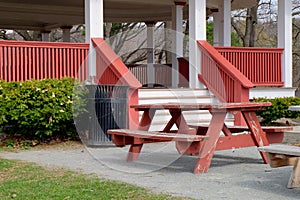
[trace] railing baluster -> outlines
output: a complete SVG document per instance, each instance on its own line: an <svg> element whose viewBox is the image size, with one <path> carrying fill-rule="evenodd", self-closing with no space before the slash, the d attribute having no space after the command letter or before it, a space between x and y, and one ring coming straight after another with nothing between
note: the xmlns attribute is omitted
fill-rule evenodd
<svg viewBox="0 0 300 200"><path fill-rule="evenodd" d="M219 99L224 102L234 102L249 101L249 88L253 87L253 84L238 70L228 61L232 58L230 56L228 53L228 60L226 60L222 55L218 53L216 49L209 44L208 42L204 41L198 41L199 46L201 50L201 72L200 76L204 83ZM235 59L235 60L230 62L238 63L240 61ZM248 93L243 92L241 91L247 89ZM241 95L247 95L245 96Z"/></svg>
<svg viewBox="0 0 300 200"><path fill-rule="evenodd" d="M0 79L8 81L23 81L31 79L56 78L66 77L64 76L72 77L76 77L78 72L79 68L83 67L82 72L82 77L77 77L81 80L85 80L87 77L87 64L83 63L88 55L89 44L83 43L56 43L42 42L20 41L0 41L0 54L1 58L0 63Z"/></svg>
<svg viewBox="0 0 300 200"><path fill-rule="evenodd" d="M229 47L215 47L218 51L220 53L234 65L238 69L256 86L283 86L282 75L282 64L281 64L283 49L279 48L267 48Z"/></svg>

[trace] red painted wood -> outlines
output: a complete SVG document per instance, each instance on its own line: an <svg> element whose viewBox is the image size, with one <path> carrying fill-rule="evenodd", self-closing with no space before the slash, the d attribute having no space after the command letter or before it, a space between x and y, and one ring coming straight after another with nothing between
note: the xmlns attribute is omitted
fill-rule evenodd
<svg viewBox="0 0 300 200"><path fill-rule="evenodd" d="M80 74L79 80L84 80L88 77L87 69L81 70L82 65L85 69L88 66L83 63L88 54L89 44L81 43L65 43L57 42L59 43L43 42L21 41L4 41L0 41L0 78L7 81L23 81L33 79L53 78L70 77L77 77L78 71L80 70L84 73ZM82 56L74 56L74 54Z"/></svg>
<svg viewBox="0 0 300 200"><path fill-rule="evenodd" d="M246 77L227 60L213 47L209 43L205 41L198 41L198 45L201 50L201 64L200 69L201 73L199 76L200 79L221 101L226 102L245 102L249 101L249 88L255 87L254 86L251 81Z"/></svg>
<svg viewBox="0 0 300 200"><path fill-rule="evenodd" d="M172 75L171 77L172 71L172 66L168 64L154 64L154 73L155 78L154 83L159 84L165 86L171 86L172 84ZM130 64L125 66L129 67L128 68L140 82L143 85L149 83L147 79L147 65L145 64Z"/></svg>
<svg viewBox="0 0 300 200"><path fill-rule="evenodd" d="M206 41L198 41L198 45L201 51L201 63L200 70L201 74L199 74L198 78L220 101L225 102L249 102L249 89L254 87L253 83L236 68L227 60L212 46ZM244 120L240 113L236 113L235 116L235 125L241 125L245 124Z"/></svg>
<svg viewBox="0 0 300 200"><path fill-rule="evenodd" d="M147 104L141 104L143 105L135 104L131 105L130 107L135 109L137 111L143 111L151 109L160 110L166 109L173 110L179 110L183 111L188 110L207 110L216 112L217 111L229 111L227 112L239 110L243 111L245 110L250 111L248 110L253 110L253 111L262 109L265 107L273 105L269 102L242 102L240 103L220 103L216 104L204 103L196 103L198 104L190 103L167 103Z"/></svg>
<svg viewBox="0 0 300 200"><path fill-rule="evenodd" d="M125 85L130 87L128 94L128 106L134 104L138 104L138 89L142 86L141 84L120 59L106 42L101 38L92 38L93 44L96 50L96 64L97 62L95 82L102 84L108 84ZM133 111L132 109L129 109L128 124L129 129L136 129L138 124L138 113Z"/></svg>
<svg viewBox="0 0 300 200"><path fill-rule="evenodd" d="M193 147L198 150L201 145L203 140L208 138L207 136L184 134L165 132L150 132L141 130L119 129L115 129L113 130L108 130L108 134L111 134L114 142L118 146L122 146L127 144L131 144L127 157L127 161L133 161L138 159L141 150L144 143L163 142L177 141L180 146L181 153L186 153L186 148L190 151L194 149L190 148Z"/></svg>
<svg viewBox="0 0 300 200"><path fill-rule="evenodd" d="M268 140L261 127L258 119L254 111L250 112L246 111L248 112L243 112L243 115L251 133L252 138L255 143L257 147L268 146L269 144ZM265 152L260 152L261 155L265 163L268 163L268 159L267 156Z"/></svg>
<svg viewBox="0 0 300 200"><path fill-rule="evenodd" d="M246 126L240 126L228 127L224 125L223 130L222 128L223 133L227 136L219 137L217 145L216 150L223 150L235 148L240 148L245 147L256 146L256 145L252 138L250 134L233 135L230 133L234 133L249 132L249 128ZM262 129L266 134L267 139L270 144L276 143L280 143L283 141L284 135L284 131L291 130L292 130L292 127L262 127ZM205 135L208 129L208 126L191 126L191 127L196 129L198 135Z"/></svg>
<svg viewBox="0 0 300 200"><path fill-rule="evenodd" d="M282 55L284 49L280 48L264 48L242 47L215 47L220 54L222 55L240 71L256 86L283 86L284 84L282 78Z"/></svg>
<svg viewBox="0 0 300 200"><path fill-rule="evenodd" d="M155 114L155 110L147 110L145 111L144 111L140 122L139 123L138 129L140 130L144 130L145 131L149 130L151 123L152 120Z"/></svg>
<svg viewBox="0 0 300 200"><path fill-rule="evenodd" d="M199 173L203 173L207 172L212 160L219 136L220 131L221 132L224 122L226 116L226 112L218 112L213 114L206 136L210 137L209 138L203 145L202 149L201 150L195 166L194 171L195 174Z"/></svg>
<svg viewBox="0 0 300 200"><path fill-rule="evenodd" d="M144 111L139 128L147 131L151 123L156 110L167 109L171 113L172 117L166 125L164 130L165 134L173 133L170 129L175 123L179 129L175 132L182 138L183 133L189 136L196 136L195 129L188 127L185 120L182 120L181 112L188 110L209 110L212 114L212 118L208 127L203 131L199 129L197 133L200 136L205 136L209 138L204 144L198 143L193 143L193 141L176 141L176 147L179 153L187 153L195 155L199 154L194 170L194 173L202 173L207 172L216 149L223 149L243 147L248 147L249 145L264 146L269 144L256 116L255 111L272 104L268 102L243 102L239 103L204 104L184 104L180 103L154 104L131 105L131 108L137 111ZM117 144L120 145L130 144L131 146L128 155L127 160L132 161L137 159L143 144L147 143L168 141L170 140L161 139L156 136L152 138L152 135L135 132L132 135L132 130L126 131L127 132L121 130L120 136L124 136L125 138L115 138ZM246 120L248 128L250 132L249 136L238 136L232 135L229 128L224 127L224 122L227 112L241 111ZM226 137L220 139L220 132L224 130ZM265 154L261 154L264 161L265 161ZM131 138L126 141L125 137ZM270 131L276 129L271 127ZM115 130L112 130L107 132L110 133ZM239 141L244 139L246 141ZM253 142L249 142L250 139ZM184 130L181 129L182 126Z"/></svg>
<svg viewBox="0 0 300 200"><path fill-rule="evenodd" d="M274 135L274 133L270 133L266 132L266 136L268 141L270 144L277 143L281 143L283 141L284 137L284 132L275 133Z"/></svg>
<svg viewBox="0 0 300 200"><path fill-rule="evenodd" d="M176 144L176 148L178 152L178 153L182 154L193 155L198 155L203 146L203 142L187 142L177 141Z"/></svg>
<svg viewBox="0 0 300 200"><path fill-rule="evenodd" d="M139 156L141 150L143 146L143 144L132 144L130 147L129 151L127 155L127 159L126 159L128 162L137 160ZM136 139L135 137L134 139ZM140 140L139 138L138 140Z"/></svg>
<svg viewBox="0 0 300 200"><path fill-rule="evenodd" d="M180 57L181 58L177 58L178 62L179 74L179 87L188 87L189 85L189 63L188 58Z"/></svg>

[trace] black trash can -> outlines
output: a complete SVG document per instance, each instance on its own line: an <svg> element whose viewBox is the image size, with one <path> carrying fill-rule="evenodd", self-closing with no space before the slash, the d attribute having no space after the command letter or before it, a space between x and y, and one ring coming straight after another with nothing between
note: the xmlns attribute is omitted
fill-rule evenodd
<svg viewBox="0 0 300 200"><path fill-rule="evenodd" d="M107 134L108 129L128 128L127 113L128 105L127 94L128 88L127 86L109 85L88 85L87 87L89 91L88 101L89 125L87 139L87 146L92 147L99 147L107 145L113 145L111 135Z"/></svg>

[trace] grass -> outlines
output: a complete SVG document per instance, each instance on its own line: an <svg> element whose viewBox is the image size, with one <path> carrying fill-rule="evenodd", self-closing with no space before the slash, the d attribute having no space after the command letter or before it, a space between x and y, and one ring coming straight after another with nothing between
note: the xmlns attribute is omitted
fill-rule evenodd
<svg viewBox="0 0 300 200"><path fill-rule="evenodd" d="M17 152L21 150L31 150L50 149L74 149L83 148L83 144L79 141L66 141L64 142L59 142L51 144L39 144L35 146L26 145L20 146L22 145L15 145L15 143L12 144L14 145L7 145L7 143L2 144L2 146L0 143L0 151L7 152Z"/></svg>
<svg viewBox="0 0 300 200"><path fill-rule="evenodd" d="M184 199L182 198L177 198L163 194L155 194L150 192L145 189L132 185L120 182L107 180L98 178L92 175L84 175L64 169L46 169L35 164L12 160L0 159L0 199L16 199L29 200L36 199L41 200L45 199L49 200L79 199L90 200L113 199L143 199L148 200L155 199Z"/></svg>

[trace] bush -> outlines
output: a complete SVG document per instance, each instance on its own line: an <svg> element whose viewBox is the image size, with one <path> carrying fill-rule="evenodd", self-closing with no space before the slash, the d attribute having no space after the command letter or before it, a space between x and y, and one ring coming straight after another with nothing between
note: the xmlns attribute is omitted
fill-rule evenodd
<svg viewBox="0 0 300 200"><path fill-rule="evenodd" d="M258 98L253 100L253 101L258 102L271 102L273 106L267 107L263 110L256 111L256 114L262 117L263 118L261 123L264 125L269 125L275 120L282 118L297 118L300 114L300 112L297 112L288 110L288 107L294 105L300 105L300 98L296 97L288 97L284 98L276 98L272 99L264 98Z"/></svg>
<svg viewBox="0 0 300 200"><path fill-rule="evenodd" d="M7 134L20 134L26 138L44 140L50 138L75 138L77 135L73 120L73 115L72 111L73 105L73 97L77 98L76 111L77 115L84 110L84 101L82 97L83 93L79 90L73 90L74 86L77 82L72 78L64 78L60 80L55 79L33 80L22 82L10 82L0 81L0 125Z"/></svg>

